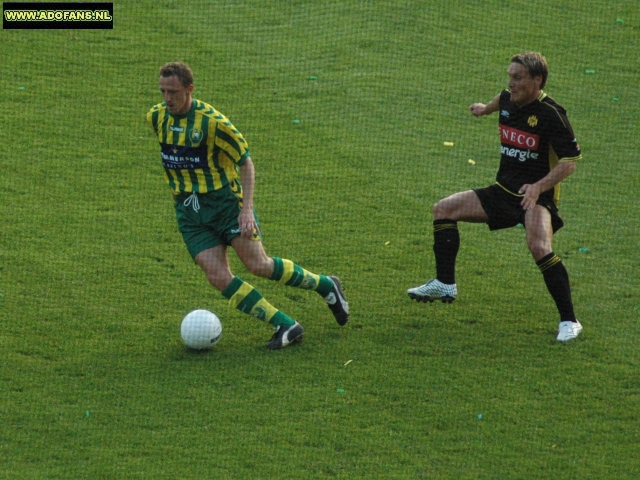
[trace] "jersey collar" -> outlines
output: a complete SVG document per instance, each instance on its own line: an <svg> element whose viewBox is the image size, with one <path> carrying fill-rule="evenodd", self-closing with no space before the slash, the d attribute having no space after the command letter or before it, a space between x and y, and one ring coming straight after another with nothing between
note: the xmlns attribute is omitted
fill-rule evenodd
<svg viewBox="0 0 640 480"><path fill-rule="evenodd" d="M195 107L196 103L196 100L192 98L191 106L188 111L184 114L178 115L171 114L168 110L166 111L170 114L169 115L176 119L181 119L187 117ZM166 109L166 103L163 103L163 105Z"/></svg>

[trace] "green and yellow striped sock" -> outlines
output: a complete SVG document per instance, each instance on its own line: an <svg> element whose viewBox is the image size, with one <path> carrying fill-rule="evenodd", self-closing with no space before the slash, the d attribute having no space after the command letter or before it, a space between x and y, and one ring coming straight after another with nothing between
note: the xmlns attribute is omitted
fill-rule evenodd
<svg viewBox="0 0 640 480"><path fill-rule="evenodd" d="M304 289L315 290L323 297L329 294L333 287L333 282L327 277L323 275L318 275L310 272L289 260L274 257L274 270L271 279L285 285Z"/></svg>
<svg viewBox="0 0 640 480"><path fill-rule="evenodd" d="M229 300L230 305L244 313L263 321L267 321L274 326L289 326L295 323L292 319L265 300L258 290L238 277L234 277L231 283L225 289L221 294Z"/></svg>

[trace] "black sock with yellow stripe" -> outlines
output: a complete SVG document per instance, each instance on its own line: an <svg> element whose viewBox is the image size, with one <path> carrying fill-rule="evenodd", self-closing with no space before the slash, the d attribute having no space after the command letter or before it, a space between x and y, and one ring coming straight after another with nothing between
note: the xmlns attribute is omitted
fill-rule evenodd
<svg viewBox="0 0 640 480"><path fill-rule="evenodd" d="M282 325L287 326L293 325L295 322L285 314L274 307L262 297L259 291L238 277L234 277L231 283L222 291L222 295L229 300L230 305L244 313L250 315L263 321L267 321L274 326Z"/></svg>
<svg viewBox="0 0 640 480"><path fill-rule="evenodd" d="M275 257L273 257L274 265L274 270L271 279L285 285L306 289L314 290L324 297L329 294L334 286L332 280L324 275L318 275L310 272L289 260Z"/></svg>
<svg viewBox="0 0 640 480"><path fill-rule="evenodd" d="M561 260L556 254L552 252L536 262L542 273L547 287L557 306L560 316L561 321L576 321L571 295L571 291L568 274Z"/></svg>
<svg viewBox="0 0 640 480"><path fill-rule="evenodd" d="M460 238L456 220L442 219L433 221L434 231L434 243L433 248L435 256L436 264L437 279L445 284L455 284L455 263L460 244Z"/></svg>

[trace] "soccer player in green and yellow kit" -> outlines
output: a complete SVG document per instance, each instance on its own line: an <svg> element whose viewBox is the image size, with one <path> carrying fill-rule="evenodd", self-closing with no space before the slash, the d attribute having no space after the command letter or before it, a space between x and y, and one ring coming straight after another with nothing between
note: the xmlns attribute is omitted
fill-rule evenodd
<svg viewBox="0 0 640 480"><path fill-rule="evenodd" d="M350 311L338 277L313 274L289 260L267 256L261 241L260 229L253 207L255 181L254 166L246 140L227 118L210 105L192 98L193 74L185 63L171 62L160 68L159 87L165 101L153 107L146 116L159 141L161 158L165 171L165 177L172 191L179 229L186 245L196 264L203 269L211 285L218 289L231 305L243 312L273 325L277 329L266 347L272 349L282 348L302 338L304 330L300 324L267 302L257 290L231 272L227 255L228 246L232 247L250 272L286 285L316 291L324 298L339 325L347 324Z"/></svg>

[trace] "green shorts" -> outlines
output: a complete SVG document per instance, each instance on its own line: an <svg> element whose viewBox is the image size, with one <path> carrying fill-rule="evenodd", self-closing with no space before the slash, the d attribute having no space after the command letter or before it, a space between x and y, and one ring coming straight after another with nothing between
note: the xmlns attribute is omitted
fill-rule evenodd
<svg viewBox="0 0 640 480"><path fill-rule="evenodd" d="M241 234L238 218L242 207L242 196L240 187L235 194L230 186L226 186L221 189L203 194L197 193L185 193L175 196L175 207L178 226L190 254L194 259L200 252L221 244L230 245L231 240ZM253 240L261 241L260 232L254 232ZM254 210L254 217L258 220Z"/></svg>

